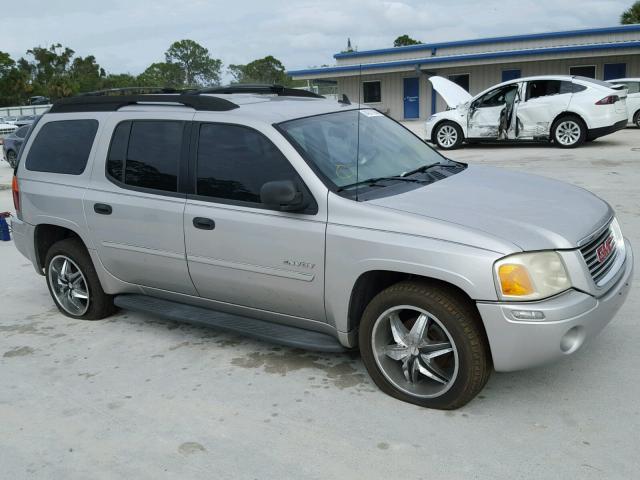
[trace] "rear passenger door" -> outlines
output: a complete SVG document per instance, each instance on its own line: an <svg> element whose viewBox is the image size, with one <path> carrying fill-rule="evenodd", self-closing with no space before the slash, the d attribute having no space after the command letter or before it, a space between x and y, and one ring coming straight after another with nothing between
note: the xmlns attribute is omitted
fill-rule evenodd
<svg viewBox="0 0 640 480"><path fill-rule="evenodd" d="M84 207L89 228L100 259L110 273L121 280L135 284L192 295L197 295L188 273L184 246L183 217L186 195L178 192L180 183L186 181L186 167L189 135L193 113L162 112L162 120L150 113L119 113L111 115L105 133L112 139L104 142L95 165L90 186L84 198Z"/></svg>
<svg viewBox="0 0 640 480"><path fill-rule="evenodd" d="M190 274L201 297L225 303L228 308L244 307L320 321L325 319L323 295L324 289L324 261L326 210L318 211L317 199L311 202L305 212L295 213L270 209L260 202L260 188L268 181L291 180L310 195L306 186L289 161L273 141L257 130L243 125L204 122L194 124L194 138L191 167L194 193L188 197L184 219L185 241Z"/></svg>
<svg viewBox="0 0 640 480"><path fill-rule="evenodd" d="M525 139L548 136L551 128L551 124L557 115L567 110L571 100L574 85L569 81L548 79L550 80L531 80L526 82L524 99L517 105L516 113L518 120L518 138Z"/></svg>

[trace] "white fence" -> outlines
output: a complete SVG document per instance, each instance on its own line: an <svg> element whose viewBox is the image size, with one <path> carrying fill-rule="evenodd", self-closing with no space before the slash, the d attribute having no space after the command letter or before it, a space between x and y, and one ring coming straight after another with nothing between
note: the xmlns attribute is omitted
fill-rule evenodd
<svg viewBox="0 0 640 480"><path fill-rule="evenodd" d="M51 103L46 105L30 105L26 106L4 107L0 108L0 117L15 116L44 114L43 113L51 107Z"/></svg>

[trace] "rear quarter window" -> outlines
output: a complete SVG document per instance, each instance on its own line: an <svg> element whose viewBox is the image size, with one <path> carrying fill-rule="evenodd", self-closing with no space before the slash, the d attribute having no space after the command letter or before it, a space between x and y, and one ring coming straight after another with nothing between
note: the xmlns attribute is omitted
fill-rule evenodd
<svg viewBox="0 0 640 480"><path fill-rule="evenodd" d="M84 119L80 120L68 120L48 122L40 129L29 150L26 160L26 169L31 171L75 175L79 175L84 172L98 127L98 121L91 119Z"/></svg>

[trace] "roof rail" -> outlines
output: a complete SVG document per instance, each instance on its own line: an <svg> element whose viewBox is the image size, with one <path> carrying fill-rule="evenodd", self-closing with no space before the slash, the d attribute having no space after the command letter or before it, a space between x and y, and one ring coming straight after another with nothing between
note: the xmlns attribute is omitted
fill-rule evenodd
<svg viewBox="0 0 640 480"><path fill-rule="evenodd" d="M305 90L289 88L276 84L233 84L231 85L206 88L195 91L194 94L232 94L241 93L264 94L274 94L280 96L305 97L312 98L325 98L324 96Z"/></svg>
<svg viewBox="0 0 640 480"><path fill-rule="evenodd" d="M203 111L228 111L240 107L236 104L226 99L216 97L195 95L191 93L184 93L180 94L166 94L114 95L103 94L97 95L87 95L64 98L54 103L48 113L92 112L105 111L116 111L125 106L145 104L177 104Z"/></svg>

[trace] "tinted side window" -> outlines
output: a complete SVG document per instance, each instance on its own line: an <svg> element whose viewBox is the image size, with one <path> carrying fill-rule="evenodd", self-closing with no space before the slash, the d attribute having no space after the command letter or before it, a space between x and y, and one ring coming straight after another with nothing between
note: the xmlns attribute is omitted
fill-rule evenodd
<svg viewBox="0 0 640 480"><path fill-rule="evenodd" d="M501 106L511 102L514 100L517 94L518 86L516 85L509 85L487 93L480 100L478 104L478 108Z"/></svg>
<svg viewBox="0 0 640 480"><path fill-rule="evenodd" d="M260 189L264 183L277 180L290 180L297 181L298 175L283 154L265 137L257 131L241 126L214 124L202 124L200 130L197 157L197 195L245 202L260 203Z"/></svg>
<svg viewBox="0 0 640 480"><path fill-rule="evenodd" d="M118 125L114 131L107 160L107 171L108 175L117 180L123 183L124 162L125 162L131 126L131 122L123 122Z"/></svg>
<svg viewBox="0 0 640 480"><path fill-rule="evenodd" d="M107 161L107 172L110 177L131 186L165 191L176 192L184 126L184 122L176 121L154 121L140 120L123 122L118 125L114 131Z"/></svg>
<svg viewBox="0 0 640 480"><path fill-rule="evenodd" d="M83 120L50 121L42 127L33 142L26 160L26 169L33 171L46 172L62 174L78 175L82 174L86 166L88 159L98 127L98 121L90 119Z"/></svg>

